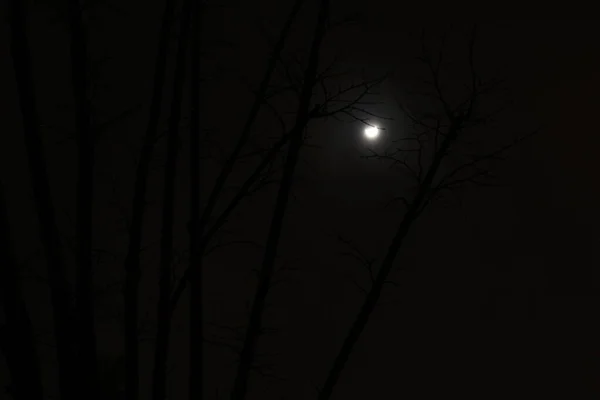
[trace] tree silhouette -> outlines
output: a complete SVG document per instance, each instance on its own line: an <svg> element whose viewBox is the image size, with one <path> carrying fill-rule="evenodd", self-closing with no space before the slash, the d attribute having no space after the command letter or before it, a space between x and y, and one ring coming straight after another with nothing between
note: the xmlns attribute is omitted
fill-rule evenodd
<svg viewBox="0 0 600 400"><path fill-rule="evenodd" d="M170 299L171 295L171 263L173 259L173 221L175 194L175 182L178 146L178 138L186 70L186 56L188 52L188 44L190 27L192 4L194 0L185 0L182 11L181 28L177 52L173 95L169 120L169 128L167 142L167 158L165 166L165 181L163 191L161 238L160 249L161 253L159 271L159 297L157 309L157 330L153 379L153 391L152 395L154 400L163 400L166 395L166 365L168 358L168 345L171 317Z"/></svg>
<svg viewBox="0 0 600 400"><path fill-rule="evenodd" d="M10 16L11 36L11 52L22 117L26 150L41 238L46 258L46 264L49 282L54 321L54 333L56 340L56 349L59 367L59 388L62 399L71 400L76 398L73 382L77 379L75 371L75 353L73 333L75 327L73 323L73 300L71 290L65 276L65 262L59 233L56 223L56 215L50 191L46 166L44 145L39 130L39 122L36 109L36 96L32 76L30 51L26 31L26 13L23 2L15 0L11 2Z"/></svg>
<svg viewBox="0 0 600 400"><path fill-rule="evenodd" d="M450 153L454 156L460 155L459 140L473 133L474 129L488 122L494 113L482 115L482 100L499 89L499 81L495 79L483 82L475 67L475 48L476 30L474 27L468 41L468 49L467 66L470 78L467 84L468 92L466 99L453 104L448 100L441 81L441 73L443 68L444 42L436 59L426 53L425 47L421 59L431 76L426 82L442 110L441 115L428 111L417 114L412 112L405 106L401 106L418 131L413 138L403 138L398 147L385 154L373 154L372 157L387 160L408 169L416 181L417 189L413 196L403 196L399 198L407 208L379 268L374 274L374 279L357 316L348 332L323 385L319 392L318 400L326 400L330 398L352 351L377 304L403 242L416 220L431 202L446 192L455 190L467 184L482 186L495 185L494 177L486 162L496 158L530 136L526 135L512 142L486 153L462 156L467 159L450 168L445 174L441 164L447 160ZM425 153L429 150L433 153L428 165L424 165L428 158ZM407 153L417 153L416 159L407 159Z"/></svg>
<svg viewBox="0 0 600 400"><path fill-rule="evenodd" d="M87 33L82 21L81 6L79 0L70 0L68 5L71 46L71 67L72 83L76 107L76 121L78 157L78 166L76 210L77 242L76 258L77 262L76 287L76 304L78 359L78 377L77 382L79 396L90 396L90 388L96 387L96 369L97 363L96 342L94 323L93 284L92 251L92 212L94 193L94 139L90 122L90 106L88 96L88 74Z"/></svg>
<svg viewBox="0 0 600 400"><path fill-rule="evenodd" d="M278 246L296 165L303 140L303 134L307 123L310 118L310 104L313 93L313 88L316 82L319 64L319 54L326 30L329 13L329 0L322 0L320 5L318 17L305 75L297 111L296 122L290 134L291 138L284 166L283 174L269 231L257 289L252 305L248 324L242 349L240 355L240 360L231 396L231 400L241 400L245 398L247 390L248 375L253 366L258 338L262 327L262 317L273 271Z"/></svg>
<svg viewBox="0 0 600 400"><path fill-rule="evenodd" d="M247 143L251 132L261 107L265 102L274 71L280 58L293 23L302 5L305 0L297 0L294 5L289 15L269 58L268 64L241 132L232 151L221 169L213 187L209 193L207 203L200 217L198 231L199 239L193 249L198 254L203 254L210 241L223 225L231 213L250 192L260 178L265 169L272 161L289 139L290 135L285 135L275 143L264 153L261 161L237 192L226 208L217 216L213 215L216 206L227 180L231 174L237 161L241 158L244 147ZM173 310L177 304L194 270L201 269L201 257L195 263L191 263L175 287L171 302ZM210 221L213 216L215 218L214 223Z"/></svg>
<svg viewBox="0 0 600 400"><path fill-rule="evenodd" d="M5 323L0 325L0 349L5 356L12 379L10 387L10 393L16 400L35 399L43 400L43 390L39 362L33 336L32 326L28 311L23 298L22 289L12 242L8 217L8 211L2 183L0 181L0 300L3 306L5 318Z"/></svg>
<svg viewBox="0 0 600 400"><path fill-rule="evenodd" d="M140 267L140 256L148 177L153 150L157 136L165 78L168 46L174 17L175 1L165 1L157 53L154 67L153 90L149 114L149 118L135 175L134 190L131 208L132 215L127 252L125 259L125 270L126 274L124 287L125 321L126 394L128 399L135 400L139 397L139 338L138 334L139 314L138 295L141 272Z"/></svg>
<svg viewBox="0 0 600 400"><path fill-rule="evenodd" d="M191 70L190 113L190 215L189 227L190 265L195 266L190 287L190 299L189 320L190 326L189 349L189 399L201 399L203 386L202 317L202 273L201 268L202 254L198 252L198 243L200 236L200 187L201 183L200 173L200 64L202 7L199 0L194 0L192 7Z"/></svg>
<svg viewBox="0 0 600 400"><path fill-rule="evenodd" d="M310 120L332 117L338 119L344 115L367 124L364 113L370 114L362 106L364 97L373 94L371 89L383 81L385 77L369 80L365 78L342 88L337 81L335 91L330 88L332 78L338 75L332 72L335 66L335 61L319 72L320 53L324 39L332 25L330 19L329 0L324 0L320 2L316 26L305 70L299 83L288 74L290 86L296 88L299 96L294 125L289 133L290 137L275 205L264 251L262 265L258 274L258 284L252 304L248 323L239 357L239 363L231 396L232 399L240 400L246 397L250 370L262 370L256 362L256 355L258 340L265 328L262 323L269 291L272 286L278 247L282 232L285 214L301 149L305 141L305 132ZM320 92L315 93L315 88L319 88ZM315 98L320 100L320 103L315 103ZM288 65L283 65L288 71Z"/></svg>
<svg viewBox="0 0 600 400"><path fill-rule="evenodd" d="M93 97L93 54L130 34L135 42L141 30L107 34L94 30L93 19L105 16L86 12L100 0L61 2L42 1L30 9L41 16L55 6L68 29L52 51L70 50L58 72L32 66L26 26L34 20L22 0L10 0L11 52L23 128L26 156L46 272L24 270L19 247L35 247L35 238L14 245L14 236L32 231L26 222L12 225L13 201L0 184L0 343L11 381L8 394L17 399L41 399L53 395L56 378L45 358L45 346L54 347L58 361L58 398L68 400L84 398L123 398L137 400L148 393L155 400L171 398L171 389L194 400L209 396L213 385L233 400L273 396L254 393L260 378L284 378L282 371L303 367L289 356L276 372L263 362L263 351L278 344L265 342L272 304L300 311L289 318L296 328L275 351L285 352L288 346L318 346L301 333L314 328L311 319L321 312L304 303L305 292L293 294L291 303L276 297L271 289L280 283L280 271L289 270L286 235L307 236L289 241L292 252L308 253L330 249L309 246L321 238L316 225L332 223L346 203L358 202L340 222L361 229L359 212L376 212L367 208L375 195L370 189L378 182L390 183L390 175L378 169L364 170L350 162L353 130L320 123L330 119L374 126L380 104L367 100L390 74L371 79L368 74L386 66L350 42L334 34L336 11L329 0L295 1L275 7L261 2L213 18L214 3L200 0L165 1L156 12L157 25L149 18L144 29L161 29L150 64L144 60L145 44L127 43L110 50L130 52L153 77L136 70L140 82L119 83L123 70L113 71L121 93L101 92L111 104L129 95L134 85L153 85L147 121L118 133L124 142L97 140L119 120L130 115L130 110L111 120L96 121L98 97ZM385 133L364 158L403 169L402 178L391 183L399 216L381 257L371 257L360 248L377 237L369 231L357 243L338 237L368 272L367 285L359 285L364 296L316 395L319 400L332 399L353 353L396 270L406 268L399 260L420 217L441 200L461 199L468 188L502 186L494 168L505 154L531 135L515 135L514 141L491 137L487 128L503 108L498 100L504 81L484 78L475 55L476 33L474 28L463 47L465 59L459 59L460 51L425 47L419 59L428 78L410 83L425 86L426 101L419 103L422 91L393 105L411 125L384 151L384 145L396 132ZM57 102L75 105L61 129L74 122L75 147L54 158L77 156L72 165L58 165L46 160L44 130L37 113L34 71L69 78L73 93ZM250 46L247 62L245 53L208 55L213 28L222 16L226 21L217 41L231 34ZM76 218L62 220L59 213L70 206L55 201L50 194L70 184L47 171L72 166L76 176L75 197L66 195L67 204L74 200ZM249 13L261 13L282 12L273 20L273 35L265 27L266 49L247 32L234 31L249 22ZM322 147L313 134L336 147L317 161L320 176L303 176L301 162L311 162L308 147ZM235 310L221 328L235 334L235 344L213 334L210 308L231 307ZM324 190L323 207L288 216L295 198ZM22 281L32 278L49 286L51 319L34 309L45 300ZM158 270L158 286L142 277L142 247L160 256L148 261L148 271ZM132 139L142 141L132 169L121 157ZM305 268L324 265L312 279L329 279L327 268L336 268L325 256ZM126 237L112 207L132 212ZM214 358L208 345L234 350L239 359ZM126 206L112 199L122 182L127 188ZM250 244L261 249L260 255L238 251L237 244ZM147 18L133 10L118 29L134 27L131 18ZM219 77L210 76L215 64L234 66ZM254 238L228 236L255 234L265 228L265 243L256 243ZM164 100L170 101L166 130L160 123ZM244 279L238 291L239 273L256 273L257 281ZM335 291L330 288L315 296L339 300ZM224 117L212 136L212 113ZM267 390L297 390L294 383L279 388L269 384ZM52 339L46 343L38 336L53 327ZM189 286L190 302L176 309ZM344 135L342 141L330 141L331 130ZM216 376L218 368L231 369L232 376ZM302 192L305 177L318 183ZM34 34L43 43L48 30ZM338 200L342 207L325 216ZM243 98L245 86L250 87L251 97ZM60 118L58 108L52 108L52 118ZM252 77L239 84L238 74ZM221 305L210 296L225 296ZM231 106L240 100L249 102L241 107ZM217 158L213 150L225 142ZM113 184L107 192L103 185L111 179ZM154 184L160 197L154 203ZM346 183L352 190L337 191ZM364 35L360 28L349 34ZM166 147L156 145L164 138Z"/></svg>

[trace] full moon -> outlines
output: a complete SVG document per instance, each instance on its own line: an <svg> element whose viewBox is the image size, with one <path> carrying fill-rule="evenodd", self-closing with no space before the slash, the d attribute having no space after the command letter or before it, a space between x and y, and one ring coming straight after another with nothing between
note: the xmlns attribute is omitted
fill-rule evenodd
<svg viewBox="0 0 600 400"><path fill-rule="evenodd" d="M374 127L368 127L364 130L364 134L367 139L372 140L376 139L379 135L379 130L378 128L373 126Z"/></svg>

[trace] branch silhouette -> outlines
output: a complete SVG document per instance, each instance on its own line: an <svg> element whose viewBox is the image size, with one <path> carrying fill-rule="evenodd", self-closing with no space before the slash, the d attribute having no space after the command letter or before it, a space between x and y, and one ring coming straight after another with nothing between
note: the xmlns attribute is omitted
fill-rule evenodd
<svg viewBox="0 0 600 400"><path fill-rule="evenodd" d="M319 393L318 400L326 400L330 399L349 358L379 300L385 284L390 282L388 278L403 242L415 222L432 200L432 195L444 189L448 189L462 181L452 180L459 171L463 171L514 147L532 135L526 135L515 141L492 152L473 159L440 178L440 167L449 154L458 152L452 149L467 129L473 127L473 119L484 93L489 96L490 90L481 91L482 86L474 64L474 53L476 30L474 26L468 41L468 51L467 64L470 75L469 86L469 94L465 100L453 106L448 100L441 81L441 72L443 67L445 36L441 41L440 51L436 59L427 54L420 57L429 71L433 88L433 96L442 107L443 115L437 116L433 113L425 112L418 116L408 111L408 107L401 106L416 127L424 128L426 132L418 131L413 139L418 143L417 148L411 147L406 149L398 148L391 152L380 156L375 153L372 157L390 161L408 169L418 185L413 197L401 197L406 209L401 221L381 262L375 278L355 319L348 332ZM434 136L430 165L423 166L426 147L422 145L426 133ZM412 162L418 165L412 167L402 154L416 152L419 156ZM466 177L469 182L478 183L475 179L483 175L481 170L477 170Z"/></svg>

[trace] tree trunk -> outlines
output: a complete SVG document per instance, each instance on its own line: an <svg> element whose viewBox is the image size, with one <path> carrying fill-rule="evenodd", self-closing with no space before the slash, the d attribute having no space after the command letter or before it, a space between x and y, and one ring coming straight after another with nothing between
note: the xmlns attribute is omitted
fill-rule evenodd
<svg viewBox="0 0 600 400"><path fill-rule="evenodd" d="M203 332L202 325L203 321L202 310L202 254L200 250L200 183L200 52L201 14L202 8L199 0L193 0L192 19L191 74L191 95L190 99L191 109L190 142L190 222L189 227L190 265L192 272L190 283L190 298L189 321L190 325L189 350L189 379L188 383L189 399L201 400L203 392Z"/></svg>
<svg viewBox="0 0 600 400"><path fill-rule="evenodd" d="M455 139L461 126L460 119L456 119L452 124L440 148L436 153L433 161L414 199L410 205L399 226L370 290L367 295L356 319L349 331L329 373L325 383L319 394L318 400L328 400L331 396L335 387L351 353L379 300L383 287L392 268L395 259L409 230L421 211L440 165L451 144Z"/></svg>
<svg viewBox="0 0 600 400"><path fill-rule="evenodd" d="M316 81L319 63L319 54L322 42L325 34L329 11L329 0L322 0L319 12L317 24L306 71L304 75L304 83L298 107L295 126L291 134L291 140L286 159L281 183L269 231L257 289L252 306L251 312L232 393L231 400L242 400L246 397L249 373L253 366L257 344L262 326L262 319L273 271L285 213L294 176L294 172L303 140L303 133L310 117L309 107L312 96L312 91Z"/></svg>
<svg viewBox="0 0 600 400"><path fill-rule="evenodd" d="M173 248L173 223L176 169L179 125L181 114L183 87L185 81L187 44L189 35L192 0L185 0L182 12L181 30L177 54L173 95L169 125L167 148L167 158L165 168L165 182L163 190L161 248L159 280L159 298L157 310L157 330L153 378L153 400L164 400L166 396L166 367L168 352L171 317L170 301L171 297L171 267Z"/></svg>
<svg viewBox="0 0 600 400"><path fill-rule="evenodd" d="M190 366L189 393L190 399L199 399L202 395L202 319L202 248L200 238L213 211L226 180L230 174L239 155L247 141L249 134L260 109L270 81L285 43L293 22L302 5L305 0L296 0L291 13L287 19L269 60L263 79L260 84L257 95L247 118L241 134L233 150L221 171L210 194L208 202L201 218L199 204L200 199L199 190L199 121L197 115L199 107L199 101L197 88L199 84L199 34L200 8L197 4L193 14L195 19L194 25L194 39L192 58L192 91L191 160L191 206L190 237L190 336Z"/></svg>
<svg viewBox="0 0 600 400"><path fill-rule="evenodd" d="M199 242L198 251L202 254L212 238L224 224L229 216L238 205L244 197L248 195L249 191L259 178L261 173L264 171L273 159L281 150L290 139L290 135L284 135L279 141L274 144L257 167L244 183L240 189L229 203L223 212L221 212L205 234L201 235ZM185 289L186 283L190 278L193 269L188 267L179 281L174 291L171 301L171 310L175 309L178 302Z"/></svg>
<svg viewBox="0 0 600 400"><path fill-rule="evenodd" d="M87 73L87 33L82 21L81 6L78 0L69 0L69 22L71 38L71 55L72 81L76 110L76 122L78 157L78 173L76 189L76 226L77 238L76 259L77 263L76 286L76 305L78 358L77 363L78 379L74 382L79 388L79 397L92 396L96 389L96 370L97 366L96 343L94 324L92 245L92 215L94 180L94 140L90 124L90 106L87 95L88 84Z"/></svg>
<svg viewBox="0 0 600 400"><path fill-rule="evenodd" d="M202 253L202 249L206 246L214 234L219 229L230 213L248 193L248 191L272 159L287 142L287 136L274 145L253 173L244 184L224 212L220 214L216 221L206 234L202 235L205 230L226 180L231 172L237 159L245 144L266 95L269 83L283 49L293 22L305 0L297 0L282 30L269 60L265 74L258 90L257 95L247 118L243 129L234 149L222 168L210 193L207 205L202 214L199 225L200 244L198 252ZM172 308L174 308L184 290L185 286L193 271L190 266L185 272L176 287L172 301Z"/></svg>
<svg viewBox="0 0 600 400"><path fill-rule="evenodd" d="M43 400L43 394L39 362L33 336L31 321L24 301L11 238L8 217L8 213L2 185L0 182L0 300L3 304L5 319L5 325L0 327L0 348L5 356L7 365L11 375L11 395L17 400Z"/></svg>
<svg viewBox="0 0 600 400"><path fill-rule="evenodd" d="M127 254L125 260L125 282L124 293L125 315L125 352L126 396L128 400L137 400L139 396L138 316L138 295L140 276L140 253L148 174L157 133L163 94L169 39L172 27L175 5L175 1L166 0L164 9L154 72L153 87L148 123L138 165L136 171L132 204L132 219Z"/></svg>
<svg viewBox="0 0 600 400"><path fill-rule="evenodd" d="M212 213L222 189L236 162L243 148L247 141L254 123L262 105L265 100L267 90L290 31L292 24L301 8L304 0L296 0L292 10L280 34L277 42L269 59L265 73L259 87L257 94L243 128L234 149L225 163L218 176L202 216L201 226L206 225L208 219Z"/></svg>
<svg viewBox="0 0 600 400"><path fill-rule="evenodd" d="M64 272L65 267L60 238L56 223L56 218L48 181L43 142L40 136L36 109L35 91L33 86L29 48L26 33L26 16L23 1L13 0L11 4L11 51L22 116L27 157L32 183L34 199L46 260L51 295L59 372L59 387L61 400L75 400L72 388L75 377L74 352L72 332L74 328L72 321L72 294Z"/></svg>

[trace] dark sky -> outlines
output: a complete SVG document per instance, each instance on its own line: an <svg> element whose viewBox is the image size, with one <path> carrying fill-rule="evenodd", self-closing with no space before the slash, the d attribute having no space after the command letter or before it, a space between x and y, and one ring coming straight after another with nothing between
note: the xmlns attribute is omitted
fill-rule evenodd
<svg viewBox="0 0 600 400"><path fill-rule="evenodd" d="M468 398L540 397L555 393L577 399L599 395L600 351L595 321L600 304L597 294L598 191L595 184L598 144L596 113L600 88L597 20L522 20L476 17L459 13L431 16L426 6L410 8L379 0L364 3L337 1L334 16L359 11L362 21L333 35L325 45L324 58L340 53L343 64L377 73L392 71L394 76L382 85L377 112L395 119L380 122L385 129L384 142L407 127L395 100L405 95L416 67L419 30L443 28L444 21L453 20L455 32L463 30L474 20L480 24L479 64L487 72L507 77L515 105L492 134L507 138L543 126L542 133L510 156L502 170L510 188L469 191L461 207L434 204L414 228L396 263L404 269L394 277L401 286L388 288L352 356L334 395L337 399L420 398L455 395ZM315 385L320 385L363 298L349 280L365 281L362 269L339 254L342 249L332 236L339 233L357 242L364 252L381 260L401 216L399 209L382 208L391 195L398 194L399 176L381 163L360 158L365 146L359 125L330 122L311 125L312 142L323 148L303 150L298 180L287 216L280 250L281 262L297 268L271 295L267 324L281 329L260 341L282 381L253 376L250 399L305 399L315 397ZM97 73L97 118L103 120L126 108L140 105L140 110L108 131L98 144L95 246L115 254L96 268L97 285L104 286L119 280L127 238L121 217L129 212L133 172L132 159L145 126L162 4L131 1L121 6L123 14L100 7L90 12L92 32L90 43L94 57L111 57ZM255 86L264 66L267 47L255 28L258 18L276 35L290 4L264 0L210 11L205 23L205 75L212 77L203 90L204 127L215 129L225 146L239 132L252 98L230 72L218 79L217 66L244 75ZM41 1L32 12L30 32L42 122L55 128L45 130L50 172L62 233L72 237L74 212L75 143L63 140L72 126L68 60L68 37L63 25ZM9 194L9 204L19 258L25 262L39 251L32 205L10 57L1 56L1 128L5 138L0 148L1 176ZM251 269L260 266L262 252L250 245L211 254L205 270L207 324L243 326L254 287ZM143 302L150 321L155 311L162 174L159 161L151 182L145 236ZM232 218L226 237L264 242L276 193L270 188L248 200ZM109 360L120 354L119 296L117 291L97 300L101 354ZM171 398L183 398L187 387L185 297L174 321L170 382ZM207 395L229 390L236 359L227 349L207 345ZM182 252L187 245L187 152L184 138L178 175L176 249ZM29 283L30 309L40 331L49 332L50 317L44 284ZM304 9L294 33L293 46L306 48L315 17L315 4ZM152 341L143 343L143 381L148 382L152 364ZM257 129L259 136L279 134L264 114ZM228 337L230 332L207 325L207 335ZM53 350L43 346L40 351L47 366L52 365ZM0 54L9 55L7 38L0 34ZM29 261L32 270L40 271L40 259ZM214 167L208 164L205 179L210 182ZM233 46L217 45L216 40L232 42ZM156 151L164 154L164 142ZM149 384L141 392L147 397Z"/></svg>

